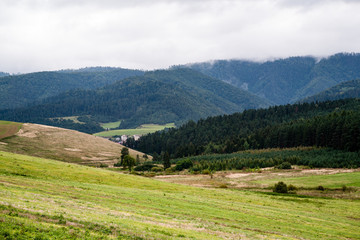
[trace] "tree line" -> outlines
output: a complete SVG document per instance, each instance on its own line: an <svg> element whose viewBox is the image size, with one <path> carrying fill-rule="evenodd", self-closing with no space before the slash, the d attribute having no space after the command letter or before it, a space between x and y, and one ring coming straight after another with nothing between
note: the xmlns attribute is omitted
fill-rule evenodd
<svg viewBox="0 0 360 240"><path fill-rule="evenodd" d="M360 151L360 132L360 99L346 99L345 100L329 101L318 103L305 103L270 107L269 109L247 110L241 113L211 117L197 121L199 122L190 121L177 129L172 129L147 135L134 142L131 147L150 154L159 155L166 152L173 158L177 158L214 153L229 153L242 150L281 147L279 148L302 146L319 146L352 151Z"/></svg>

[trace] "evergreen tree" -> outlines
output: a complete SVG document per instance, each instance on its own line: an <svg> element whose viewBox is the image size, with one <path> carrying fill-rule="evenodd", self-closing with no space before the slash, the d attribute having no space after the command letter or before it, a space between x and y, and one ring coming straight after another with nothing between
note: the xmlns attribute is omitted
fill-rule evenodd
<svg viewBox="0 0 360 240"><path fill-rule="evenodd" d="M170 158L169 153L166 151L163 155L163 163L164 169L166 169L170 167L171 167Z"/></svg>

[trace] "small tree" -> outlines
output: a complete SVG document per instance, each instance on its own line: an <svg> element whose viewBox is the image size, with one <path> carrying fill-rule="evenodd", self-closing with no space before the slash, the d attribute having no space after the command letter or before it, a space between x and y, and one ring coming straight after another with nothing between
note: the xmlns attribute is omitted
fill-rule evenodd
<svg viewBox="0 0 360 240"><path fill-rule="evenodd" d="M129 155L127 155L124 157L123 164L124 167L128 167L130 172L131 172L133 166L135 166L136 162L136 160L132 157Z"/></svg>
<svg viewBox="0 0 360 240"><path fill-rule="evenodd" d="M125 156L129 155L129 149L127 147L123 147L121 150L121 165L123 165L123 163Z"/></svg>
<svg viewBox="0 0 360 240"><path fill-rule="evenodd" d="M139 165L140 163L140 158L138 154L136 156L136 165Z"/></svg>
<svg viewBox="0 0 360 240"><path fill-rule="evenodd" d="M273 191L279 193L286 193L288 192L288 188L286 184L283 182L277 182L279 183L275 184L274 189Z"/></svg>
<svg viewBox="0 0 360 240"><path fill-rule="evenodd" d="M170 158L169 153L166 151L163 156L163 163L164 169L166 169L170 167L171 167Z"/></svg>

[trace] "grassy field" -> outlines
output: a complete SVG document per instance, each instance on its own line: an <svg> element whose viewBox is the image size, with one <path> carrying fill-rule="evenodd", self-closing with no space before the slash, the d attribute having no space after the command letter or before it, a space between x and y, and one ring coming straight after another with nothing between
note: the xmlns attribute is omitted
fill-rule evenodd
<svg viewBox="0 0 360 240"><path fill-rule="evenodd" d="M0 140L8 137L12 136L19 131L22 125L21 123L12 122L6 121L0 121Z"/></svg>
<svg viewBox="0 0 360 240"><path fill-rule="evenodd" d="M152 124L144 124L137 128L133 129L124 129L105 131L94 134L95 136L108 137L114 136L117 135L121 136L122 135L143 135L165 129L166 128L171 128L175 127L175 124L173 123L169 123L164 125Z"/></svg>
<svg viewBox="0 0 360 240"><path fill-rule="evenodd" d="M102 123L101 126L102 127L105 129L108 128L108 129L117 128L120 126L121 122L121 119L120 121L107 123Z"/></svg>
<svg viewBox="0 0 360 240"><path fill-rule="evenodd" d="M360 202L353 200L317 197L309 197L287 194L279 194L258 191L214 188L202 188L170 183L152 179L112 172L106 170L4 152L0 152L0 239L129 239L360 239L359 231L360 225Z"/></svg>
<svg viewBox="0 0 360 240"><path fill-rule="evenodd" d="M67 162L71 162L86 165L97 166L102 163L104 164L111 165L119 161L122 146L103 138L71 130L41 125L24 123L19 131L13 127L18 133L11 137L1 140L0 150L10 152L34 156L54 159ZM130 155L136 158L136 155L139 155L141 161L142 159L143 153L130 149ZM9 124L5 126L18 126L15 124Z"/></svg>

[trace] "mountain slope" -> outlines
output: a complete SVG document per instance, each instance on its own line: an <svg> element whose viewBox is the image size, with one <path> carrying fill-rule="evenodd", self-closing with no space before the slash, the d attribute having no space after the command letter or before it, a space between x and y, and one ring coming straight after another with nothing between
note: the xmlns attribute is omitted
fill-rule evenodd
<svg viewBox="0 0 360 240"><path fill-rule="evenodd" d="M223 60L206 63L201 63L189 64L187 66L210 76L220 79L237 87L242 88L266 99L275 104L287 104L315 94L341 82L360 78L360 54L356 54L340 53L318 61L312 57L293 57L260 63L256 62L237 60Z"/></svg>
<svg viewBox="0 0 360 240"><path fill-rule="evenodd" d="M352 98L359 98L360 96L360 80L353 80L351 81L343 82L317 94L299 101L300 102L309 102L335 100L339 99Z"/></svg>
<svg viewBox="0 0 360 240"><path fill-rule="evenodd" d="M237 112L250 108L257 108L269 106L264 100L248 92L234 87L219 80L212 78L190 69L178 69L174 70L162 70L147 73L143 76L128 78L96 90L80 90L72 91L44 100L43 104L28 108L13 110L0 111L0 119L4 119L25 122L35 122L42 123L46 119L57 117L78 115L105 116L124 120L121 125L124 128L138 126L145 123L152 123L163 124L171 122L180 123L190 119L196 120L209 116Z"/></svg>
<svg viewBox="0 0 360 240"><path fill-rule="evenodd" d="M95 89L125 78L131 76L142 75L144 72L136 70L123 69L119 68L86 68L81 70L50 72L42 72L11 76L7 76L0 78L0 109L15 108L25 106L41 100L61 93L73 89Z"/></svg>
<svg viewBox="0 0 360 240"><path fill-rule="evenodd" d="M360 117L360 99L345 99L344 100L330 101L318 103L307 103L269 107L268 109L248 110L230 115L210 117L196 122L191 121L176 129L170 129L165 132L158 132L144 136L128 147L137 149L150 154L168 152L172 158L176 158L209 153L230 153L242 150L264 148L308 146L322 146L355 151L360 150Z"/></svg>

